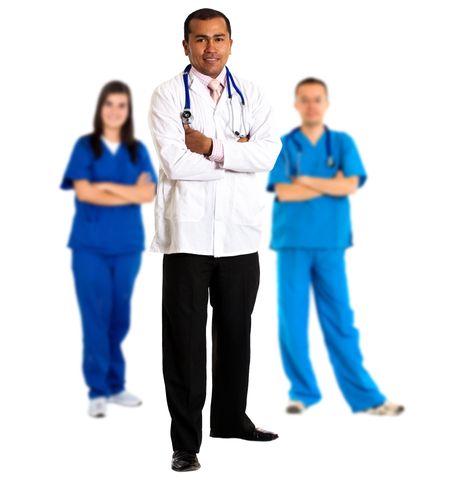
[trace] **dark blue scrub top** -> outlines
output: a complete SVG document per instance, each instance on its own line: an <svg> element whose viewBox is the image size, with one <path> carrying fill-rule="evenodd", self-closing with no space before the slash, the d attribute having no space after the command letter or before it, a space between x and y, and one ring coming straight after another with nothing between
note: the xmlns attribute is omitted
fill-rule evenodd
<svg viewBox="0 0 450 492"><path fill-rule="evenodd" d="M281 202L275 197L273 209L271 248L277 250L287 248L346 248L352 245L352 236L349 197L322 196L308 201L288 202ZM298 129L282 137L282 150L269 177L267 191L275 191L275 185L279 183L292 183L292 176L301 175L323 178L333 178L340 169L346 177L359 175L359 186L363 185L367 177L355 143L350 136L342 132L330 131L332 155L335 163L333 167L327 166L326 136L324 132L318 142L314 146L302 132ZM295 141L300 143L302 150L301 156Z"/></svg>
<svg viewBox="0 0 450 492"><path fill-rule="evenodd" d="M97 205L81 202L75 196L75 205L76 209L68 246L75 250L87 250L102 254L121 254L138 252L144 250L144 230L140 205L135 204L114 206L107 206ZM135 184L141 173L145 172L149 173L151 180L156 184L157 178L146 148L142 143L138 141L137 162L133 163L127 147L121 143L114 155L101 140L102 150L102 155L96 159L90 144L90 135L82 137L76 142L60 187L65 190L73 188L73 181L86 179L92 182L112 182L129 185Z"/></svg>

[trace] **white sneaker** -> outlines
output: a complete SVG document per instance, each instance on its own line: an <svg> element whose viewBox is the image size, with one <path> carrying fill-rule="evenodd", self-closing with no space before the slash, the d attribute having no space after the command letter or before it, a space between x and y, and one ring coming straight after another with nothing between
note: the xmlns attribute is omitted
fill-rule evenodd
<svg viewBox="0 0 450 492"><path fill-rule="evenodd" d="M89 416L96 418L101 418L106 416L107 410L107 399L104 397L98 397L89 400L89 404L88 411Z"/></svg>
<svg viewBox="0 0 450 492"><path fill-rule="evenodd" d="M386 416L396 416L401 414L404 410L404 406L387 401L382 404L378 406L370 408L363 412L371 415Z"/></svg>
<svg viewBox="0 0 450 492"><path fill-rule="evenodd" d="M109 402L128 407L134 407L139 406L143 403L138 397L124 390L121 392L114 395L110 396L108 400Z"/></svg>

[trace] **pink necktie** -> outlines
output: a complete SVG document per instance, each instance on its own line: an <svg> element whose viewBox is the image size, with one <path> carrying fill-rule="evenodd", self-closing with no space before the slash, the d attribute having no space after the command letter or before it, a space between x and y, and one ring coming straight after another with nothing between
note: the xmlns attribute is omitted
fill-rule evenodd
<svg viewBox="0 0 450 492"><path fill-rule="evenodd" d="M213 100L216 104L220 98L221 94L220 87L221 89L221 82L216 79L211 79L211 80L208 84L208 88L210 89L210 93Z"/></svg>

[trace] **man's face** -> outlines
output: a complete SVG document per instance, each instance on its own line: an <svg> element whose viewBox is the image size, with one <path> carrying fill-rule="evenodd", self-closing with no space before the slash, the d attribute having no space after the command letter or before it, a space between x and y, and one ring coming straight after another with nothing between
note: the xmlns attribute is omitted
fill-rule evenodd
<svg viewBox="0 0 450 492"><path fill-rule="evenodd" d="M309 126L323 124L324 116L329 104L325 89L321 84L314 83L302 85L298 88L294 106L301 116L302 124Z"/></svg>
<svg viewBox="0 0 450 492"><path fill-rule="evenodd" d="M185 53L189 58L191 65L201 73L209 76L215 78L220 74L227 61L231 51L232 41L228 32L225 20L221 17L205 20L194 19L190 21L190 31L188 41L183 40L183 45Z"/></svg>

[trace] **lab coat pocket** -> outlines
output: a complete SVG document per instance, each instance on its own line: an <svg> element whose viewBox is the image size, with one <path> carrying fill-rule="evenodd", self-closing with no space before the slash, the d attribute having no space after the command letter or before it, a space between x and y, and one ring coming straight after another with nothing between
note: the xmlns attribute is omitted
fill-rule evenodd
<svg viewBox="0 0 450 492"><path fill-rule="evenodd" d="M258 226L261 224L264 205L263 196L255 173L235 173L234 178L233 203L232 214L232 223L243 225Z"/></svg>
<svg viewBox="0 0 450 492"><path fill-rule="evenodd" d="M206 191L204 182L196 181L172 181L169 183L165 181L163 189L165 205L164 217L175 222L196 222L202 219L205 213Z"/></svg>

